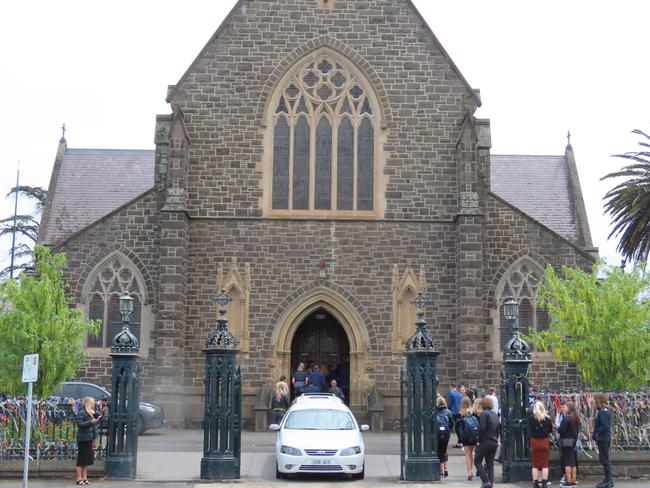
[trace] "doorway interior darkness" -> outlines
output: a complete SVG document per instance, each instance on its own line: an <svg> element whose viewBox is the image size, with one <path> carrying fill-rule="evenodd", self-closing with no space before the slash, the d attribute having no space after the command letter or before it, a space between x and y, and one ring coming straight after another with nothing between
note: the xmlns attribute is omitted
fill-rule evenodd
<svg viewBox="0 0 650 488"><path fill-rule="evenodd" d="M350 371L349 343L346 333L337 319L323 309L318 309L306 318L298 328L292 340L291 355L291 372L295 371L299 363L304 363L306 369L318 364L325 377L330 374L330 379L335 378L345 393L346 403L349 403L349 385ZM325 371L324 367L329 369L332 371Z"/></svg>

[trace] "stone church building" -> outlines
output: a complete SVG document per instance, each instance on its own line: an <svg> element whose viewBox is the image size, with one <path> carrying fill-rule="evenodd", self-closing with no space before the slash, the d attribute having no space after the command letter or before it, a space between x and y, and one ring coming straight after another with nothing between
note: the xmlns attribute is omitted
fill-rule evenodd
<svg viewBox="0 0 650 488"><path fill-rule="evenodd" d="M222 287L234 298L227 309L231 329L239 340L243 382L243 419L249 427L264 408L267 388L302 362L337 368L353 409L361 416L380 404L385 427L398 418L398 385L404 342L414 332L415 307L408 302L421 290L434 302L426 310L427 327L440 344L439 368L440 388L459 382L483 388L498 384L506 329L499 305L502 296L513 295L520 301L522 326L544 328L550 319L536 306L539 284L546 265L590 267L595 257L571 145L558 156L491 155L490 121L474 117L481 96L462 75L410 0L240 0L178 82L167 90L170 113L152 119L155 150L73 149L60 139L39 239L67 255L66 275L74 302L90 317L102 321L100 335L86 339L90 361L79 378L110 384L109 346L119 321L117 298L126 290L136 298L135 329L142 343L142 395L164 406L170 423L191 425L203 418L204 341L215 324L217 307L210 298ZM549 354L535 353L531 381L539 387L567 388L577 381L575 368L554 362Z"/></svg>

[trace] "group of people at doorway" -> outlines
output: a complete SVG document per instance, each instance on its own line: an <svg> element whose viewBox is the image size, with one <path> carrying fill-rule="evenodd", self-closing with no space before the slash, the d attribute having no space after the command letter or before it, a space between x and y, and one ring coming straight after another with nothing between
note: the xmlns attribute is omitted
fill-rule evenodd
<svg viewBox="0 0 650 488"><path fill-rule="evenodd" d="M321 393L326 392L335 395L343 401L347 400L343 389L338 385L341 379L345 381L345 369L343 368L323 367L325 371L321 372L321 368L317 365L310 366L307 370L301 361L290 379L294 390L294 396L297 397L305 393ZM290 389L284 374L275 385L270 404L273 415L274 423L279 423L290 405Z"/></svg>
<svg viewBox="0 0 650 488"><path fill-rule="evenodd" d="M332 393L339 397L343 402L347 398L343 389L347 390L349 386L349 364L339 365L323 365L322 368L317 364L310 365L306 368L304 363L300 361L296 370L292 375L291 381L294 389L294 396L296 397L306 393L318 393L325 392Z"/></svg>
<svg viewBox="0 0 650 488"><path fill-rule="evenodd" d="M498 449L500 428L499 405L494 388L489 388L489 393L482 398L478 398L477 391L453 385L446 400L441 396L437 397L438 449L442 476L448 476L447 453L452 427L456 433L459 442L453 447L463 447L468 480L472 480L474 467L482 483L481 488L492 488L494 481L494 460ZM543 402L534 400L528 412L527 426L530 443L533 488L549 488L549 460L553 436L557 433L561 465L563 473L560 488L569 488L577 486L577 457L581 420L574 403L566 401L553 423ZM613 488L609 456L611 445L611 415L608 409L608 398L600 393L595 398L598 412L594 424L593 439L597 442L600 462L604 470L604 479L596 488Z"/></svg>

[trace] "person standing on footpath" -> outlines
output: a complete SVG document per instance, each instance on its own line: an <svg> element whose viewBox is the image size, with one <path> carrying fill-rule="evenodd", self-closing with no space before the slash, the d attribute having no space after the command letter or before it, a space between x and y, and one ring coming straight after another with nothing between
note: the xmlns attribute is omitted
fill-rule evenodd
<svg viewBox="0 0 650 488"><path fill-rule="evenodd" d="M453 446L456 448L460 448L461 446L460 436L457 429L455 428L460 418L460 413L461 403L463 396L458 390L455 383L451 383L451 389L447 396L447 405L452 415L454 422L454 429L456 433L457 437L457 443Z"/></svg>
<svg viewBox="0 0 650 488"><path fill-rule="evenodd" d="M496 395L496 388L492 386L488 389L488 395L487 393L486 398L488 398L492 401L493 405L492 410L495 414L499 415L500 414L499 409L499 403L498 399Z"/></svg>
<svg viewBox="0 0 650 488"><path fill-rule="evenodd" d="M472 405L468 397L463 397L461 403L460 418L456 425L457 432L464 451L467 473L467 480L470 481L473 479L473 464L474 450L477 443L480 426L479 420L472 407Z"/></svg>
<svg viewBox="0 0 650 488"><path fill-rule="evenodd" d="M274 423L279 424L281 421L286 411L289 407L289 389L284 374L276 384L274 390L271 400L271 406L273 414Z"/></svg>
<svg viewBox="0 0 650 488"><path fill-rule="evenodd" d="M541 401L536 401L533 407L532 412L528 417L528 432L530 439L533 488L548 488L549 484L548 478L549 470L549 459L551 447L549 436L553 430L553 425L544 405Z"/></svg>
<svg viewBox="0 0 650 488"><path fill-rule="evenodd" d="M95 409L95 400L90 397L85 397L82 402L82 405L75 417L75 422L78 428L76 437L78 449L78 453L76 467L76 485L88 485L88 466L94 465L94 449L95 439L99 437L98 423L99 423L101 416Z"/></svg>
<svg viewBox="0 0 650 488"><path fill-rule="evenodd" d="M437 398L437 422L438 426L437 439L437 451L440 462L441 474L444 477L448 477L448 458L447 449L449 442L452 428L454 421L451 411L448 409L444 398L440 394Z"/></svg>
<svg viewBox="0 0 650 488"><path fill-rule="evenodd" d="M577 468L576 463L577 453L575 449L579 435L580 427L581 422L574 403L572 402L566 402L563 406L563 419L558 429L560 437L560 449L562 462L565 467L566 481L559 486L562 488L570 488L577 486Z"/></svg>
<svg viewBox="0 0 650 488"><path fill-rule="evenodd" d="M492 401L486 397L481 400L479 422L480 427L478 439L478 445L475 452L474 465L482 482L481 488L492 488L494 481L494 460L498 446L498 441L500 429L500 425L498 417L492 409Z"/></svg>
<svg viewBox="0 0 650 488"><path fill-rule="evenodd" d="M604 473L604 481L597 485L597 488L611 488L614 486L611 474L611 467L609 458L611 443L611 414L608 408L608 400L605 394L597 394L595 397L595 402L598 412L595 420L594 429L592 437L597 443L599 454L599 462L603 465Z"/></svg>
<svg viewBox="0 0 650 488"><path fill-rule="evenodd" d="M337 383L336 379L332 379L330 383L330 387L327 392L333 394L343 401L345 401L345 396L343 391L339 386L338 388Z"/></svg>

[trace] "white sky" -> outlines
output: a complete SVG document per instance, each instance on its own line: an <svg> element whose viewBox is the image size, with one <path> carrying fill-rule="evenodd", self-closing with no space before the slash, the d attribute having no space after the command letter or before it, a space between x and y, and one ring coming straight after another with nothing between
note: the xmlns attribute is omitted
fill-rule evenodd
<svg viewBox="0 0 650 488"><path fill-rule="evenodd" d="M623 165L612 154L637 150L639 138L629 133L636 128L650 132L650 65L648 61L650 2L635 0L551 0L533 2L517 0L413 0L470 85L481 90L483 106L475 115L491 119L493 154L564 154L567 129L571 134L594 242L611 264L619 264L614 241L607 241L609 219L602 213L602 198L612 182L599 183L599 178ZM230 10L236 0L133 1L121 0L102 2L83 0L25 0L4 2L0 16L0 142L0 216L11 216L14 202L1 199L15 183L17 161L21 162L21 183L47 187L63 122L69 148L153 148L155 114L170 112L165 100L167 85L176 83ZM0 241L0 267L7 266L10 240Z"/></svg>

